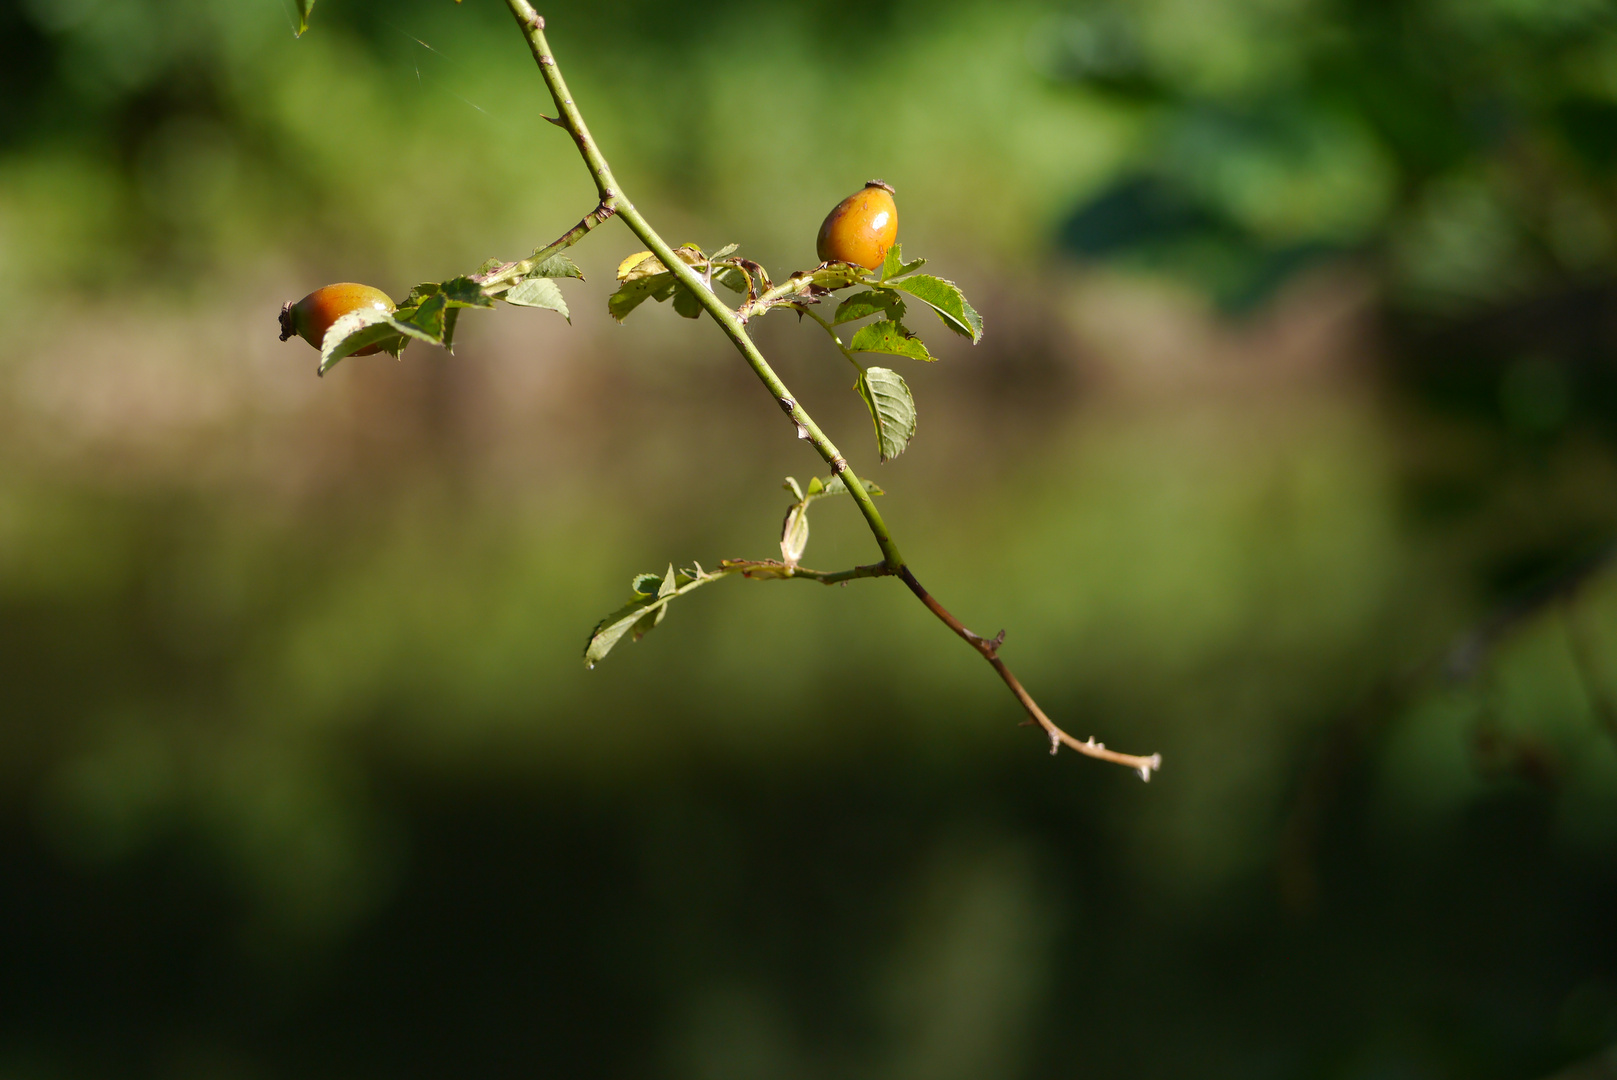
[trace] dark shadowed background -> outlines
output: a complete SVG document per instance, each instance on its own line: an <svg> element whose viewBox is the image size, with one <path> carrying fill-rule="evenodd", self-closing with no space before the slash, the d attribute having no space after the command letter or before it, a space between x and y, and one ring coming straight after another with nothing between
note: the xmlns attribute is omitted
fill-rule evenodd
<svg viewBox="0 0 1617 1080"><path fill-rule="evenodd" d="M505 308L464 318L457 350L352 359L317 381L309 347L274 339L278 306L328 281L366 280L395 295L543 244L593 206L593 191L507 12L496 0L319 0L309 34L294 40L290 0L0 0L0 786L0 1078L765 1078L1606 1078L1617 1062L1617 514L1617 6L1597 0L1209 0L542 4L554 50L620 181L671 242L737 243L777 274L809 264L821 215L872 175L897 187L905 252L961 284L987 322L976 348L923 323L941 362L903 367L921 410L911 449L884 465L844 364L814 326L777 314L755 325L765 353L867 477L918 576L974 629L1008 631L1005 658L1069 731L1165 759L1156 780L1045 749L990 671L894 583L722 582L682 601L659 631L586 672L582 643L640 570L775 554L785 477L824 471L714 327L649 304L621 327L605 313L615 264L640 244L613 222L575 249L589 280L563 284L574 318ZM836 570L877 556L852 505L819 503L806 564Z"/></svg>

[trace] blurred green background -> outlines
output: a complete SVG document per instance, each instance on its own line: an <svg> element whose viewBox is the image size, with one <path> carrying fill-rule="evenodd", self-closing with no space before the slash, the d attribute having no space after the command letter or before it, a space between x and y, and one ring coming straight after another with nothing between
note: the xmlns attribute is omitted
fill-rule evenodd
<svg viewBox="0 0 1617 1080"><path fill-rule="evenodd" d="M605 315L613 266L639 244L610 224L575 249L589 280L564 285L574 318L508 309L463 320L458 352L353 359L318 381L311 349L274 340L277 307L329 280L367 280L393 293L531 251L589 210L594 194L504 7L493 0L320 0L309 35L294 41L290 0L0 0L0 285L9 297L0 385L0 1078L562 1077L777 1078L1512 1078L1617 1076L1617 728L1617 198L1617 6L1596 0L1249 0L546 3L552 45L620 180L671 242L738 243L777 274L809 263L820 216L871 175L898 188L905 250L965 287L988 325L975 349L923 323L943 362L906 368L921 426L905 456L878 467L868 418L824 338L782 315L755 327L783 376L868 477L917 575L971 627L1007 631L1006 660L1068 730L1166 761L1156 781L1044 749L995 678L895 583L720 583L680 603L661 630L586 673L581 645L639 570L774 554L785 477L822 470L713 327L650 304L622 327ZM806 563L833 570L876 557L852 506L819 504Z"/></svg>

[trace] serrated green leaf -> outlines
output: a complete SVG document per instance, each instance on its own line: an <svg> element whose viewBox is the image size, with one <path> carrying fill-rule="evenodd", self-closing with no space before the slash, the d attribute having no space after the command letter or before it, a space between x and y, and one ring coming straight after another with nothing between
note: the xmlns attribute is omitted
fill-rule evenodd
<svg viewBox="0 0 1617 1080"><path fill-rule="evenodd" d="M798 501L802 501L805 497L804 491L799 485L795 477L787 476L785 480L783 487L795 495Z"/></svg>
<svg viewBox="0 0 1617 1080"><path fill-rule="evenodd" d="M546 309L556 311L570 322L570 311L560 289L552 279L541 277L530 277L514 285L503 297L506 302L514 305Z"/></svg>
<svg viewBox="0 0 1617 1080"><path fill-rule="evenodd" d="M439 282L422 282L413 287L406 299L399 304L398 310L402 312L408 309L413 309L429 296L435 295L442 290Z"/></svg>
<svg viewBox="0 0 1617 1080"><path fill-rule="evenodd" d="M678 587L677 574L672 564L670 562L663 579L658 588L657 594L658 598L664 598L675 593Z"/></svg>
<svg viewBox="0 0 1617 1080"><path fill-rule="evenodd" d="M483 293L481 284L466 276L459 276L441 283L440 290L448 303L458 307L493 308L495 305L493 300Z"/></svg>
<svg viewBox="0 0 1617 1080"><path fill-rule="evenodd" d="M307 30L309 18L316 0L297 0L299 23L295 36L300 37Z"/></svg>
<svg viewBox="0 0 1617 1080"><path fill-rule="evenodd" d="M849 345L850 352L874 352L908 357L925 361L934 360L920 339L908 333L902 325L887 319L861 327L854 335Z"/></svg>
<svg viewBox="0 0 1617 1080"><path fill-rule="evenodd" d="M858 389L871 414L876 431L880 456L883 463L900 455L916 431L917 420L914 402L906 383L896 372L881 367L870 367L862 373L858 382Z"/></svg>
<svg viewBox="0 0 1617 1080"><path fill-rule="evenodd" d="M413 310L401 309L396 313L395 321L414 327L426 340L442 345L444 336L444 315L449 303L447 296L440 291L424 297Z"/></svg>
<svg viewBox="0 0 1617 1080"><path fill-rule="evenodd" d="M793 490L797 491L800 500L819 495L825 491L826 484L817 476L811 478L805 492L797 489L795 481L790 478Z"/></svg>
<svg viewBox="0 0 1617 1080"><path fill-rule="evenodd" d="M968 302L959 288L951 281L929 275L915 275L892 283L893 288L903 290L929 306L950 329L976 343L982 337L982 321L980 315Z"/></svg>
<svg viewBox="0 0 1617 1080"><path fill-rule="evenodd" d="M505 265L506 261L497 257L493 257L486 260L481 264L476 272L479 275L485 275L500 267Z"/></svg>
<svg viewBox="0 0 1617 1080"><path fill-rule="evenodd" d="M735 243L730 243L720 248L709 256L709 261L716 261L724 258L732 254L739 249L739 245Z"/></svg>
<svg viewBox="0 0 1617 1080"><path fill-rule="evenodd" d="M903 275L913 273L926 263L925 258L918 259L908 264L903 263L901 249L901 244L896 243L889 250L879 273L879 281L887 282Z"/></svg>
<svg viewBox="0 0 1617 1080"><path fill-rule="evenodd" d="M540 262L528 273L527 278L548 278L552 279L573 278L584 280L584 274L570 257L563 253L557 253Z"/></svg>
<svg viewBox="0 0 1617 1080"><path fill-rule="evenodd" d="M659 610L663 610L666 602L646 598L632 601L601 621L593 630L585 650L585 663L591 667L607 655L616 644L640 622L648 608L655 606Z"/></svg>
<svg viewBox="0 0 1617 1080"><path fill-rule="evenodd" d="M362 308L341 317L330 326L322 341L321 362L318 371L322 374L336 363L359 350L398 336L388 313L373 308Z"/></svg>
<svg viewBox="0 0 1617 1080"><path fill-rule="evenodd" d="M634 593L651 597L656 595L664 579L663 576L652 573L638 574L632 581L631 588Z"/></svg>
<svg viewBox="0 0 1617 1080"><path fill-rule="evenodd" d="M885 313L887 318L895 322L901 321L906 312L905 304L897 294L887 290L872 290L852 295L839 303L832 323L839 324L858 320L880 312Z"/></svg>
<svg viewBox="0 0 1617 1080"><path fill-rule="evenodd" d="M703 310L700 300L693 292L682 284L677 284L672 301L674 309L679 315L689 319L699 318Z"/></svg>
<svg viewBox="0 0 1617 1080"><path fill-rule="evenodd" d="M379 344L392 353L391 342L401 335L436 344L440 343L438 338L424 333L415 326L397 319L392 314L372 308L362 308L344 315L333 323L324 336L321 349L321 361L318 371L322 375L339 361L370 345Z"/></svg>
<svg viewBox="0 0 1617 1080"><path fill-rule="evenodd" d="M451 304L446 310L444 314L442 336L442 344L444 348L453 351L454 338L458 320L462 307Z"/></svg>
<svg viewBox="0 0 1617 1080"><path fill-rule="evenodd" d="M651 609L634 623L632 629L633 639L637 641L657 626L667 614L667 604L661 604Z"/></svg>
<svg viewBox="0 0 1617 1080"><path fill-rule="evenodd" d="M637 277L624 282L609 299L609 313L620 323L637 307L647 299L662 292L661 300L672 293L675 280L670 272L665 271L653 275Z"/></svg>

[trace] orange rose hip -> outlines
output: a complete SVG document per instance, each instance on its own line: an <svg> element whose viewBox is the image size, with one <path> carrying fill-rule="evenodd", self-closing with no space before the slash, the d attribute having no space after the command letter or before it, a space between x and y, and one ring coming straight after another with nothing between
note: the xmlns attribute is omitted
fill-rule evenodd
<svg viewBox="0 0 1617 1080"><path fill-rule="evenodd" d="M893 187L879 180L870 180L863 189L840 202L824 219L817 238L817 255L823 262L840 261L874 270L882 265L897 236L897 218Z"/></svg>
<svg viewBox="0 0 1617 1080"><path fill-rule="evenodd" d="M321 348L325 333L338 318L367 306L386 312L395 311L395 305L386 294L371 286L355 283L337 283L317 289L298 301L285 303L280 313L280 340L286 340L295 334L301 337L317 349ZM353 355L370 355L381 350L379 342L356 351Z"/></svg>

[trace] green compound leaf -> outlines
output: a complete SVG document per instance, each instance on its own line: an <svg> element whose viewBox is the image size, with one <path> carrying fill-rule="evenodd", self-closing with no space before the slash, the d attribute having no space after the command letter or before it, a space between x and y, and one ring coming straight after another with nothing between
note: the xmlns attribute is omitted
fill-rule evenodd
<svg viewBox="0 0 1617 1080"><path fill-rule="evenodd" d="M898 322L883 320L860 328L854 335L849 347L852 352L874 352L908 357L929 362L934 359L919 338L912 335Z"/></svg>
<svg viewBox="0 0 1617 1080"><path fill-rule="evenodd" d="M465 308L492 308L494 303L471 278L461 276L442 283L427 282L416 285L396 311L389 313L371 309L359 309L333 322L322 342L321 374L344 358L375 343L396 356L411 339L452 348L458 313Z"/></svg>
<svg viewBox="0 0 1617 1080"><path fill-rule="evenodd" d="M576 278L584 281L584 275L578 266L565 254L559 253L549 257L538 264L527 274L527 279L542 278Z"/></svg>
<svg viewBox="0 0 1617 1080"><path fill-rule="evenodd" d="M584 652L584 662L591 668L608 654L618 642L631 633L635 641L661 623L672 600L697 588L728 575L730 571L704 572L699 565L689 570L677 570L670 564L664 576L651 573L636 575L631 586L633 594L628 603L599 622L591 633Z"/></svg>
<svg viewBox="0 0 1617 1080"><path fill-rule="evenodd" d="M906 383L896 372L881 367L870 367L861 374L857 387L871 414L875 426L881 461L886 462L900 455L915 434L917 423L915 404Z"/></svg>
<svg viewBox="0 0 1617 1080"><path fill-rule="evenodd" d="M308 21L316 0L297 0L299 24L294 36L300 37L308 29Z"/></svg>
<svg viewBox="0 0 1617 1080"><path fill-rule="evenodd" d="M560 289L553 280L546 277L530 277L514 285L503 297L507 303L520 306L546 309L556 311L570 322L570 312Z"/></svg>
<svg viewBox="0 0 1617 1080"><path fill-rule="evenodd" d="M879 272L879 281L887 282L904 275L912 273L925 264L925 259L918 259L908 264L903 263L901 249L901 244L895 243L889 251Z"/></svg>
<svg viewBox="0 0 1617 1080"><path fill-rule="evenodd" d="M833 323L839 324L858 320L883 311L887 319L897 322L902 320L906 311L905 303L896 293L884 289L857 293L840 302L836 310Z"/></svg>
<svg viewBox="0 0 1617 1080"><path fill-rule="evenodd" d="M960 289L951 281L928 275L917 275L890 283L891 287L903 290L930 306L951 330L969 339L975 344L982 336L982 319L978 312L967 302Z"/></svg>

